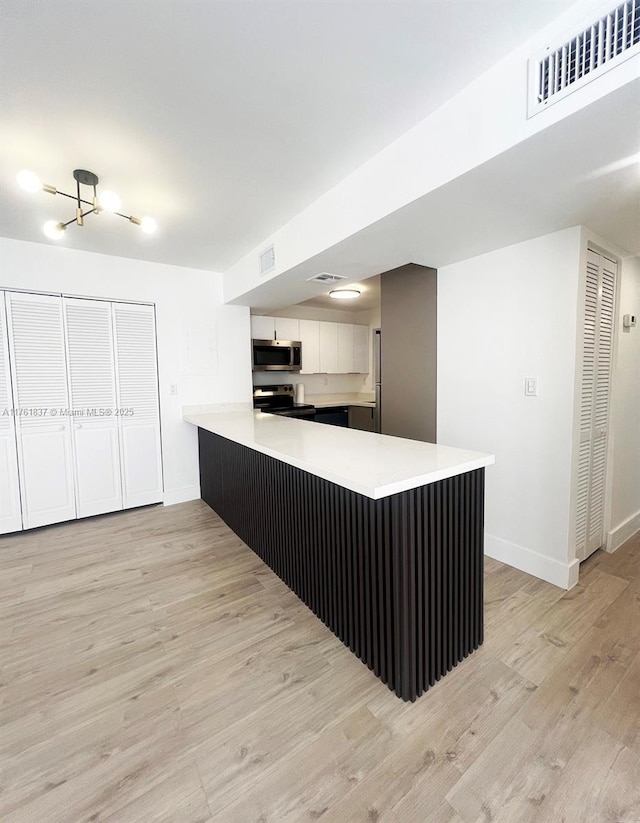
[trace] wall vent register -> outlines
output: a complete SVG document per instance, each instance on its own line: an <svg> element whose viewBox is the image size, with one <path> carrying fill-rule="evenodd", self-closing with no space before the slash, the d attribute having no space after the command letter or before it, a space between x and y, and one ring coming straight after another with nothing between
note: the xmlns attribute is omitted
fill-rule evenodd
<svg viewBox="0 0 640 823"><path fill-rule="evenodd" d="M529 116L533 116L547 106L636 54L640 53L640 0L627 0L611 7L608 12L553 47L548 47L529 61Z"/></svg>

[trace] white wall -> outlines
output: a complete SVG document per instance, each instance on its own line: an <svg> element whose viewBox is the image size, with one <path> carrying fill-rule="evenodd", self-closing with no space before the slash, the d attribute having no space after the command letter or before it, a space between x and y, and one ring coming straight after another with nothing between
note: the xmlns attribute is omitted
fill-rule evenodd
<svg viewBox="0 0 640 823"><path fill-rule="evenodd" d="M438 443L494 453L497 464L487 469L485 547L488 555L561 586L569 587L577 581L578 563L568 555L577 307L581 237L578 226L441 268L438 274ZM538 377L539 397L524 397L524 377Z"/></svg>
<svg viewBox="0 0 640 823"><path fill-rule="evenodd" d="M59 292L74 295L153 302L156 306L165 502L176 502L199 497L199 479L196 428L182 421L182 405L246 402L251 400L250 339L249 312L248 308L222 305L222 275L203 271L97 254L46 245L0 238L0 287ZM170 384L178 384L178 395L170 395Z"/></svg>
<svg viewBox="0 0 640 823"><path fill-rule="evenodd" d="M612 418L613 456L611 467L611 511L607 545L608 550L614 550L640 528L640 325L632 329L624 330L622 320L624 314L634 314L640 318L640 257L622 259L619 277L618 319L612 392Z"/></svg>

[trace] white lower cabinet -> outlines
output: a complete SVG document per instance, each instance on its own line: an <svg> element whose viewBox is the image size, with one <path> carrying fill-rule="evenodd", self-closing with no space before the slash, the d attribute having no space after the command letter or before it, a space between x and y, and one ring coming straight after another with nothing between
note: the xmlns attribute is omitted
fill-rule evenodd
<svg viewBox="0 0 640 823"><path fill-rule="evenodd" d="M18 448L20 471L20 483L24 528L27 529L74 519L76 515L74 488L74 471L71 440L70 421L42 423L22 421L19 427Z"/></svg>
<svg viewBox="0 0 640 823"><path fill-rule="evenodd" d="M73 426L77 504L77 517L90 516L119 510L123 508L118 422L114 417L74 421Z"/></svg>

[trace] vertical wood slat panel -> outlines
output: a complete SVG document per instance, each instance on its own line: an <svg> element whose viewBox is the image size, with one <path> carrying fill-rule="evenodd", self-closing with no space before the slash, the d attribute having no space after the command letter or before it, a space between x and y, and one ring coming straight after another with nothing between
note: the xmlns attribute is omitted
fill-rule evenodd
<svg viewBox="0 0 640 823"><path fill-rule="evenodd" d="M482 643L484 469L480 469L376 501L200 429L199 444L202 499L221 516L230 528L284 581L327 627L402 699L413 701Z"/></svg>

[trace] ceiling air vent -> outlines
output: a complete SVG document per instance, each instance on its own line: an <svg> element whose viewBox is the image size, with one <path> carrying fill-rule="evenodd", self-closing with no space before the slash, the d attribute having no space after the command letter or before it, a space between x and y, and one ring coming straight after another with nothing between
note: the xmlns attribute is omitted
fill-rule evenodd
<svg viewBox="0 0 640 823"><path fill-rule="evenodd" d="M307 279L307 282L317 282L325 284L330 284L338 282L346 279L346 277L344 276L324 272Z"/></svg>
<svg viewBox="0 0 640 823"><path fill-rule="evenodd" d="M264 275L275 269L275 248L273 244L259 255L259 274Z"/></svg>
<svg viewBox="0 0 640 823"><path fill-rule="evenodd" d="M614 6L611 10L555 47L548 47L529 61L529 116L533 115L627 59L640 52L640 0L629 0Z"/></svg>

